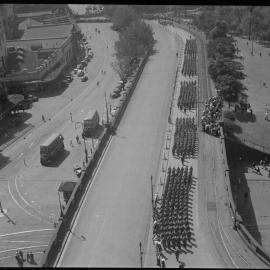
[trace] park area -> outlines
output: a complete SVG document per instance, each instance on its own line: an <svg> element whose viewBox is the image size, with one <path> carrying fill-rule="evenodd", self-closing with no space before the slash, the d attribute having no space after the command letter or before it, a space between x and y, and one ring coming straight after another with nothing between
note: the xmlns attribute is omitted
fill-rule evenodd
<svg viewBox="0 0 270 270"><path fill-rule="evenodd" d="M257 145L264 147L265 149L270 148L270 139L268 135L270 131L270 121L265 119L267 109L269 108L270 86L269 70L270 66L270 48L264 47L256 42L253 42L253 55L251 54L252 50L252 42L251 40L235 37L236 45L239 49L239 56L244 58L240 60L244 67L243 73L246 75L242 82L246 88L243 94L247 100L251 107L253 116L249 111L243 111L238 110L235 115L235 120L230 123L233 127L233 134L236 139L245 140ZM231 106L230 110L234 110L234 106Z"/></svg>

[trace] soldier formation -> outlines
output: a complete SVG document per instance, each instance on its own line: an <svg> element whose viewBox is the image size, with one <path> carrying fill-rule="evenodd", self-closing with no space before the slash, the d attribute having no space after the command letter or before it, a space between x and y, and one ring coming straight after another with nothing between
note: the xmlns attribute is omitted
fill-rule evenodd
<svg viewBox="0 0 270 270"><path fill-rule="evenodd" d="M178 158L183 157L184 159L194 157L196 153L196 140L197 136L196 134L197 128L194 117L182 117L178 118L177 116L175 127L176 126L175 132L174 135L174 144L172 149L172 153L174 157Z"/></svg>
<svg viewBox="0 0 270 270"><path fill-rule="evenodd" d="M195 80L193 81L185 81L181 82L180 95L179 95L177 104L179 109L181 110L183 109L187 109L192 110L190 109L195 108L196 100L196 82Z"/></svg>
<svg viewBox="0 0 270 270"><path fill-rule="evenodd" d="M197 57L197 49L196 40L194 39L187 39L185 48L184 61L182 69L182 74L185 76L189 76L189 77L197 75L196 61Z"/></svg>

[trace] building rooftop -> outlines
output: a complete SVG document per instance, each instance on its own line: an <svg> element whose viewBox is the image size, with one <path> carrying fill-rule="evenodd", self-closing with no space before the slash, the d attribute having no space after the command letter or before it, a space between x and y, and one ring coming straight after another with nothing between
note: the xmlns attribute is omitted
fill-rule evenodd
<svg viewBox="0 0 270 270"><path fill-rule="evenodd" d="M73 27L73 25L71 24L63 24L61 25L41 26L33 27L26 29L21 39L23 40L28 39L40 39L53 38L57 37L58 38L62 38L66 37L70 34Z"/></svg>

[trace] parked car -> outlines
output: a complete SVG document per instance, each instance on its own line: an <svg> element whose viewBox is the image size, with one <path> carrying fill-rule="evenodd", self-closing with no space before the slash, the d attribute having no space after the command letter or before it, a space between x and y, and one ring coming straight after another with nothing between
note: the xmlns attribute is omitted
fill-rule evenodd
<svg viewBox="0 0 270 270"><path fill-rule="evenodd" d="M82 64L78 64L77 67L78 71L80 69L83 69L83 65Z"/></svg>
<svg viewBox="0 0 270 270"><path fill-rule="evenodd" d="M82 70L78 70L77 74L78 76L79 77L85 76L84 75L84 71Z"/></svg>
<svg viewBox="0 0 270 270"><path fill-rule="evenodd" d="M83 60L82 59L81 63L83 66L83 67L87 66L87 61Z"/></svg>
<svg viewBox="0 0 270 270"><path fill-rule="evenodd" d="M110 97L113 99L115 99L121 96L121 94L117 92L114 92L110 94Z"/></svg>
<svg viewBox="0 0 270 270"><path fill-rule="evenodd" d="M74 71L74 74L77 74L78 70L76 67L73 71Z"/></svg>
<svg viewBox="0 0 270 270"><path fill-rule="evenodd" d="M88 77L87 76L83 76L81 79L82 82L84 82L88 80Z"/></svg>
<svg viewBox="0 0 270 270"><path fill-rule="evenodd" d="M113 116L115 116L118 110L118 107L113 107L111 110L110 114Z"/></svg>
<svg viewBox="0 0 270 270"><path fill-rule="evenodd" d="M62 80L61 82L62 86L66 86L70 84L69 83L67 80Z"/></svg>
<svg viewBox="0 0 270 270"><path fill-rule="evenodd" d="M30 94L25 94L24 96L24 100L32 102L37 102L38 101L38 97L34 95Z"/></svg>
<svg viewBox="0 0 270 270"><path fill-rule="evenodd" d="M65 75L65 80L68 80L66 81L71 82L73 79L73 77L68 75L66 77Z"/></svg>

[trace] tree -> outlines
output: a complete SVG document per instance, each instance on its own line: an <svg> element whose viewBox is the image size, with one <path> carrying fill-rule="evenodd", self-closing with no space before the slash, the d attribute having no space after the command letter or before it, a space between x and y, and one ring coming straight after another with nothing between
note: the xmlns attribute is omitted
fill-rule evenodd
<svg viewBox="0 0 270 270"><path fill-rule="evenodd" d="M126 82L128 77L131 75L132 71L132 67L128 58L123 58L120 60L118 60L112 63L111 65L115 71L116 71L120 78L125 84Z"/></svg>
<svg viewBox="0 0 270 270"><path fill-rule="evenodd" d="M118 6L114 11L112 19L113 26L112 26L114 30L121 31L129 26L133 21L137 21L139 18L138 16L132 8L133 7L127 6Z"/></svg>
<svg viewBox="0 0 270 270"><path fill-rule="evenodd" d="M243 90L244 87L243 86L241 82L230 75L224 75L217 77L217 79L215 85L218 90L220 90L221 94L226 101L233 101L231 102L238 100L239 93Z"/></svg>
<svg viewBox="0 0 270 270"><path fill-rule="evenodd" d="M222 21L218 20L215 25L214 30L213 28L210 32L210 37L213 39L221 37L226 37L228 32L228 24L224 20Z"/></svg>

